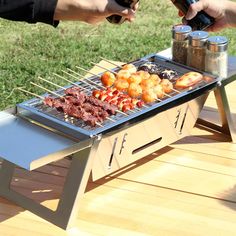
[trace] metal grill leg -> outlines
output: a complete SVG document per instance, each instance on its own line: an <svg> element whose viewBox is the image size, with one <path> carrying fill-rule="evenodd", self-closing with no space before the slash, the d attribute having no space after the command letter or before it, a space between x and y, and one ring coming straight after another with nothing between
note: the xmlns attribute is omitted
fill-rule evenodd
<svg viewBox="0 0 236 236"><path fill-rule="evenodd" d="M58 206L57 211L60 216L60 225L64 224L63 228L66 228L72 226L76 217L78 213L79 205L80 200L84 193L89 177L92 167L93 160L99 143L98 142L92 146L92 148L82 150L82 151L73 155L73 157L69 173L68 173L67 177L61 198Z"/></svg>
<svg viewBox="0 0 236 236"><path fill-rule="evenodd" d="M68 172L61 197L56 212L44 206L21 194L11 189L10 186L11 180L15 169L15 165L9 162L4 160L2 166L0 173L0 195L12 201L26 209L45 219L54 224L64 229L66 229L73 224L79 209L79 201L81 197L84 193L91 169L92 169L92 164L98 144L99 144L99 140L94 140L92 145L84 149L73 155L72 162Z"/></svg>
<svg viewBox="0 0 236 236"><path fill-rule="evenodd" d="M233 143L236 143L236 127L234 123L233 122L229 104L226 92L224 86L220 86L222 87L217 88L214 92L221 120L221 126L219 126L213 123L206 121L202 119L198 119L197 123L211 128L226 134L230 135L231 138Z"/></svg>
<svg viewBox="0 0 236 236"><path fill-rule="evenodd" d="M2 162L0 174L0 190L1 192L6 189L10 188L11 181L13 176L15 167L14 164L11 163L5 160L2 161Z"/></svg>

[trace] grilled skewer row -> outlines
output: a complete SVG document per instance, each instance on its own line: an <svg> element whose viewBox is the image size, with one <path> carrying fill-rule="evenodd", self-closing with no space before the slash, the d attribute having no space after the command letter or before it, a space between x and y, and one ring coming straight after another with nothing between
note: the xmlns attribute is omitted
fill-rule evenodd
<svg viewBox="0 0 236 236"><path fill-rule="evenodd" d="M145 71L136 71L135 65L128 64L118 72L116 76L112 73L108 71L101 76L101 80L104 86L108 87L112 86L119 91L126 92L130 97L134 99L139 97L146 103L151 103L155 101L164 97L166 93L170 93L173 89L173 84L167 79L161 80L159 76L155 74L150 74Z"/></svg>
<svg viewBox="0 0 236 236"><path fill-rule="evenodd" d="M104 122L105 119L111 115L116 114L117 107L108 103L104 101L100 101L92 96L89 96L84 93L77 87L72 87L65 90L65 96L61 98L57 98L47 97L44 100L44 104L51 107L55 108L59 111L61 111L68 115L82 120L88 125L93 127L100 123Z"/></svg>
<svg viewBox="0 0 236 236"><path fill-rule="evenodd" d="M204 79L203 75L197 72L190 72L185 74L177 79L174 86L170 80L166 78L161 78L156 74L150 74L146 71L141 70L137 71L136 67L131 64L126 64L116 75L116 76L112 73L108 71L101 76L101 80L104 86L109 87L114 86L117 90L122 91L128 93L130 97L135 98L141 97L142 100L146 103L151 103L157 100L157 99L161 99L165 97L165 95L175 90L174 87L178 89L185 89L190 88L198 83ZM173 74L173 70L172 72L173 76L176 76L176 74Z"/></svg>
<svg viewBox="0 0 236 236"><path fill-rule="evenodd" d="M108 102L109 104L117 106L119 110L120 110L123 112L127 112L127 111L135 109L136 107L141 108L144 104L141 100L132 98L129 95L117 90L118 89L113 88L109 88L105 90L94 90L92 94L93 94L94 97L102 101Z"/></svg>

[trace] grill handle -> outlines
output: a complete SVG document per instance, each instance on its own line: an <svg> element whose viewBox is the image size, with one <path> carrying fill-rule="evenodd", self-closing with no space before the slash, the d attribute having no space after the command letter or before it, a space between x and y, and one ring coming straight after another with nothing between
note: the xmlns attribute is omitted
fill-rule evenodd
<svg viewBox="0 0 236 236"><path fill-rule="evenodd" d="M146 144L139 147L132 151L132 153L133 155L138 153L139 152L143 151L144 149L149 148L149 147L158 143L161 142L162 138L162 137L159 138L154 140Z"/></svg>

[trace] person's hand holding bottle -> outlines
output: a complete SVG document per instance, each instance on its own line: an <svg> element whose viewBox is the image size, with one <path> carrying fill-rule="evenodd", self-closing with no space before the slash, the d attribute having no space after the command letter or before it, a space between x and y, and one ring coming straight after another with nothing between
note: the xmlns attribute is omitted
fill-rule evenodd
<svg viewBox="0 0 236 236"><path fill-rule="evenodd" d="M134 5L134 9L126 8L121 6L114 0L63 0L59 0L56 7L54 16L54 20L77 20L86 22L91 24L95 24L100 22L104 20L108 17L112 15L119 15L126 18L128 21L132 21L134 18L135 12L138 8L138 4Z"/></svg>
<svg viewBox="0 0 236 236"><path fill-rule="evenodd" d="M218 31L223 29L227 27L236 27L236 2L225 0L199 0L198 2L191 4L187 13L185 16L185 20L190 20L196 16L198 12L203 11L204 11L209 15L215 18L215 23L207 29L210 31Z"/></svg>

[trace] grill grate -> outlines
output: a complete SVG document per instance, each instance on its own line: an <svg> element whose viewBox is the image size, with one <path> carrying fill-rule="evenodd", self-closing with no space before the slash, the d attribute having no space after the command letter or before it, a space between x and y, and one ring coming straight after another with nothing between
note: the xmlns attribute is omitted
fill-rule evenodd
<svg viewBox="0 0 236 236"><path fill-rule="evenodd" d="M166 96L162 99L151 104L146 104L145 107L135 109L126 113L129 116L119 113L115 113L117 114L109 117L115 122L109 120L105 120L102 124L103 127L97 127L99 126L92 127L86 124L81 120L71 117L66 116L61 112L57 111L55 108L51 108L43 104L42 100L36 98L18 105L19 107L24 109L29 110L34 113L42 114L46 115L47 118L51 118L55 121L57 121L62 124L66 124L75 128L80 128L79 131L86 131L85 134L93 135L102 132L107 129L111 129L111 128L116 126L135 117L138 117L143 114L159 107L164 106L170 102L172 102L183 96L189 95L192 91L194 91L199 88L204 87L208 84L206 82L202 82L190 90L181 90L181 94L174 91L168 94L170 97ZM151 56L143 59L132 62L136 67L138 67L146 62L151 62L156 64L160 70L174 70L180 76L190 71L189 68L185 68L163 60L155 56ZM101 73L96 76L89 77L88 80L84 79L87 83L79 81L75 83L82 88L87 95L91 95L94 89L100 89L102 85L100 77L103 74ZM54 92L64 96L64 90L61 89ZM116 73L119 69L118 67L113 69ZM65 88L73 87L75 85L68 85L70 86L65 86ZM48 94L43 94L44 97L49 95L53 97L52 95ZM170 82L175 83L175 78ZM99 86L95 87L94 83L98 84ZM89 82L92 81L93 83Z"/></svg>

